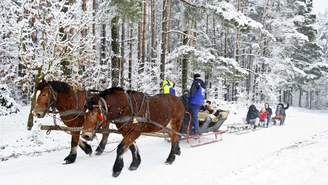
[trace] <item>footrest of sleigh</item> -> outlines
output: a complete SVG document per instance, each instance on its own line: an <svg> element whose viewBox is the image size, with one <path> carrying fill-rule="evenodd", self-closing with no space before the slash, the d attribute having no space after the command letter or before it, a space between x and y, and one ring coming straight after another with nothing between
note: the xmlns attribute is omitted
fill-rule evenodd
<svg viewBox="0 0 328 185"><path fill-rule="evenodd" d="M200 146L217 142L223 140L222 135L222 134L227 132L227 130L218 130L218 131L207 133L202 133L199 135L194 136L192 135L187 135L186 139L189 146L194 147ZM205 139L205 136L210 136L210 135L214 135L215 137L215 139L210 139L207 137Z"/></svg>

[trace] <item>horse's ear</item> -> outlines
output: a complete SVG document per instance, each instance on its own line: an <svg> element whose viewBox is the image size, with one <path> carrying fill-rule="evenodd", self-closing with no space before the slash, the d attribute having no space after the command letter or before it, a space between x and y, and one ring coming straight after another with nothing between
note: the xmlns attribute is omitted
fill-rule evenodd
<svg viewBox="0 0 328 185"><path fill-rule="evenodd" d="M36 89L39 90L43 89L47 84L47 81L43 79L36 85Z"/></svg>
<svg viewBox="0 0 328 185"><path fill-rule="evenodd" d="M92 96L88 97L84 106L84 109L88 110L92 110L93 109L93 105L95 101L95 99L94 101L95 96Z"/></svg>
<svg viewBox="0 0 328 185"><path fill-rule="evenodd" d="M41 85L46 86L48 82L44 79L43 78L40 82L40 84L43 84Z"/></svg>
<svg viewBox="0 0 328 185"><path fill-rule="evenodd" d="M93 101L94 103L98 103L99 101L99 96L98 95L94 95L93 97Z"/></svg>
<svg viewBox="0 0 328 185"><path fill-rule="evenodd" d="M89 99L85 104L84 107L85 110L91 110L93 108L92 103Z"/></svg>

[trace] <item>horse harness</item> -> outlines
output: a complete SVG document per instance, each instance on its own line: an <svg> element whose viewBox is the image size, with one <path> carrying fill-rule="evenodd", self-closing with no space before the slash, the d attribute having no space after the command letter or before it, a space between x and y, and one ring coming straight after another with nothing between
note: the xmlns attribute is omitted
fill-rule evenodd
<svg viewBox="0 0 328 185"><path fill-rule="evenodd" d="M172 132L176 134L181 136L185 136L185 134L182 134L176 131L162 125L150 119L149 103L149 99L148 95L144 94L143 95L142 101L139 109L138 112L135 112L133 107L132 100L131 96L126 92L125 92L127 100L128 100L128 105L131 111L131 115L129 116L124 116L117 118L114 119L109 122L114 123L124 123L118 130L124 126L126 124L132 121L133 124L139 123L143 123L142 129L141 132L142 132L144 128L146 123L150 123L163 129L167 131ZM108 113L108 106L105 100L101 97L100 98L98 102L98 103L99 104L94 107L99 107L100 113L100 114L104 113L106 116ZM97 124L95 128L92 132L96 132L99 128L103 121L107 121L105 115L103 120L98 120ZM138 116L138 115L142 109L144 103L146 103L146 115L144 116ZM101 107L101 101L104 105L105 109L104 110L102 105ZM131 131L133 128L132 126Z"/></svg>
<svg viewBox="0 0 328 185"><path fill-rule="evenodd" d="M57 127L61 128L56 122L56 115L58 112L60 116L75 116L74 118L67 120L60 119L64 122L69 122L74 120L80 116L84 116L84 112L82 110L78 110L78 105L79 107L78 100L78 93L75 89L74 92L76 105L76 109L74 110L67 110L59 112L60 111L55 111L55 109L58 98L57 99L58 94L52 87L49 83L49 87L45 87L45 88L49 88L49 93L48 104L46 108L44 109L38 109L49 113L53 113L53 119L54 125L59 126ZM49 131L48 129L47 134L50 134L50 130ZM51 96L53 99L53 101L51 101ZM50 110L51 107L51 112Z"/></svg>

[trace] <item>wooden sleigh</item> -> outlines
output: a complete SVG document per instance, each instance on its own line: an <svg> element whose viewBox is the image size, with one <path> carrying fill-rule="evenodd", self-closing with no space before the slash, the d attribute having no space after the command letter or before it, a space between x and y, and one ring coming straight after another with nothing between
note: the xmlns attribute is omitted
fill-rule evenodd
<svg viewBox="0 0 328 185"><path fill-rule="evenodd" d="M198 113L199 125L199 135L192 135L192 131L191 114L188 112L186 113L184 121L182 126L180 130L181 133L185 134L185 136L180 138L183 140L186 139L188 144L193 147L212 143L220 141L223 139L222 136L223 133L227 132L227 130L220 130L220 128L224 122L227 118L229 113L228 111L221 111L217 117L212 114L209 114L204 112L200 112ZM214 135L214 139L208 140L207 136L211 136L209 135ZM205 137L206 137L207 140L205 140Z"/></svg>
<svg viewBox="0 0 328 185"><path fill-rule="evenodd" d="M233 124L226 125L227 127L227 133L234 133L238 134L247 133L250 131L250 125L248 124L237 123Z"/></svg>
<svg viewBox="0 0 328 185"><path fill-rule="evenodd" d="M254 130L254 122L252 122L249 124L242 123L238 123L230 124L226 125L227 129L227 133L233 133L238 134L236 135L248 133L252 131L257 131L262 129L263 127L264 121L260 121L260 122L256 127ZM276 125L277 120L273 121L271 118L268 126L266 127L270 127ZM278 121L279 123L279 120Z"/></svg>

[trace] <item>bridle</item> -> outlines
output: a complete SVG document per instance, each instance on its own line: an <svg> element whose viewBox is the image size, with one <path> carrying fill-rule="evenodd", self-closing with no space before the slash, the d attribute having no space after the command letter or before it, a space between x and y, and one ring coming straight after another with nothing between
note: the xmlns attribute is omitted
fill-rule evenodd
<svg viewBox="0 0 328 185"><path fill-rule="evenodd" d="M43 109L33 109L38 112L40 111L44 113L44 114L49 112L50 106L52 109L52 111L54 111L57 101L57 92L53 89L51 85L47 83L48 85L48 87L43 87L45 88L49 88L49 94L48 98L47 107ZM52 98L52 102L51 100Z"/></svg>
<svg viewBox="0 0 328 185"><path fill-rule="evenodd" d="M100 128L103 123L103 122L107 122L107 116L106 116L108 112L108 107L106 101L101 97L100 96L98 103L98 105L94 105L91 107L98 108L99 110L99 118L97 119L97 123L95 127L95 128L90 131L86 131L86 132L90 132L94 135L95 135L97 130ZM87 108L86 112L90 111ZM105 106L102 106L102 102L103 104Z"/></svg>

